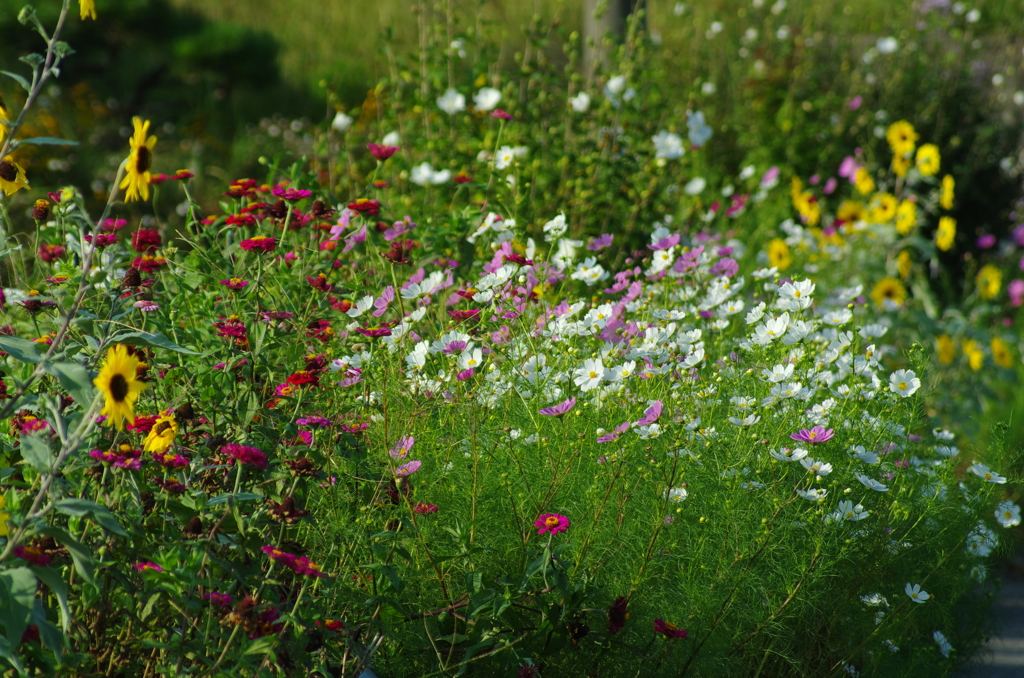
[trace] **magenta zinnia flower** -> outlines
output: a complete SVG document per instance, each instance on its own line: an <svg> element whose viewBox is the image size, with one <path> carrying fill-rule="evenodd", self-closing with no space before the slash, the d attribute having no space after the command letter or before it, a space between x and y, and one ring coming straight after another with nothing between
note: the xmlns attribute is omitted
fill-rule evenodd
<svg viewBox="0 0 1024 678"><path fill-rule="evenodd" d="M275 186L271 192L274 196L290 201L296 201L308 198L312 196L312 191L301 189L292 189L281 186Z"/></svg>
<svg viewBox="0 0 1024 678"><path fill-rule="evenodd" d="M558 514L548 513L542 515L536 520L534 526L540 528L536 534L541 535L548 533L552 535L567 531L570 524L569 518Z"/></svg>
<svg viewBox="0 0 1024 678"><path fill-rule="evenodd" d="M796 433L791 434L791 438L796 441L814 444L822 443L831 439L834 435L834 429L826 429L821 426L814 426L811 430L803 429Z"/></svg>
<svg viewBox="0 0 1024 678"><path fill-rule="evenodd" d="M221 280L220 283L235 291L243 290L251 282L237 278L231 278L229 279Z"/></svg>
<svg viewBox="0 0 1024 678"><path fill-rule="evenodd" d="M241 248L248 251L255 251L270 252L276 249L277 243L277 239L270 237L261 235L257 235L250 239L244 240L239 244Z"/></svg>
<svg viewBox="0 0 1024 678"><path fill-rule="evenodd" d="M253 447L241 445L234 443L229 443L221 448L221 453L235 459L240 463L246 463L251 464L260 469L265 469L267 465L266 455L258 449Z"/></svg>
<svg viewBox="0 0 1024 678"><path fill-rule="evenodd" d="M686 638L689 633L685 630L679 629L676 625L669 622L666 622L661 619L656 619L654 622L654 632L663 634L667 638Z"/></svg>
<svg viewBox="0 0 1024 678"><path fill-rule="evenodd" d="M397 146L392 146L372 143L368 143L367 146L373 156L380 161L384 161L391 157L400 148Z"/></svg>
<svg viewBox="0 0 1024 678"><path fill-rule="evenodd" d="M145 562L140 562L133 565L134 568L141 572L148 570L159 572L163 572L163 568L155 563L144 561Z"/></svg>
<svg viewBox="0 0 1024 678"><path fill-rule="evenodd" d="M539 410L539 414L549 416L556 416L560 417L572 409L576 403L576 398L572 397L558 404Z"/></svg>

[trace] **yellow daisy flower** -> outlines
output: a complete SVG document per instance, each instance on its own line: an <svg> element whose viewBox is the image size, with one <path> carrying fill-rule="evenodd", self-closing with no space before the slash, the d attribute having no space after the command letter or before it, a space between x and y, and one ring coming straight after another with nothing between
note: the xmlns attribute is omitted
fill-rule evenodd
<svg viewBox="0 0 1024 678"><path fill-rule="evenodd" d="M878 223L884 223L889 221L895 217L898 204L898 200L890 194L886 193L879 193L874 198L871 205L870 217L873 222Z"/></svg>
<svg viewBox="0 0 1024 678"><path fill-rule="evenodd" d="M903 200L899 205L896 211L896 227L898 232L902 235L906 235L910 233L917 221L917 213L916 204L909 200Z"/></svg>
<svg viewBox="0 0 1024 678"><path fill-rule="evenodd" d="M150 452L163 453L169 448L176 438L178 431L178 426L172 410L168 409L163 411L153 426L144 442L144 450Z"/></svg>
<svg viewBox="0 0 1024 678"><path fill-rule="evenodd" d="M126 346L119 344L109 349L99 373L93 383L103 395L105 400L104 406L100 413L108 417L107 424L116 427L119 431L124 429L124 420L134 424L134 408L140 394L148 385L137 378L138 359L129 353Z"/></svg>
<svg viewBox="0 0 1024 678"><path fill-rule="evenodd" d="M941 182L940 205L943 209L950 210L953 206L955 181L951 175L945 175Z"/></svg>
<svg viewBox="0 0 1024 678"><path fill-rule="evenodd" d="M997 296L1001 288L1002 274L1001 270L991 264L987 264L980 269L976 277L975 281L980 293L981 297L985 299L991 299Z"/></svg>
<svg viewBox="0 0 1024 678"><path fill-rule="evenodd" d="M807 225L812 227L817 225L820 219L821 209L820 205L810 191L804 191L793 197L793 204Z"/></svg>
<svg viewBox="0 0 1024 678"><path fill-rule="evenodd" d="M990 344L994 361L1002 367L1008 369L1012 367L1014 363L1012 353L1009 345L999 337L993 337Z"/></svg>
<svg viewBox="0 0 1024 678"><path fill-rule="evenodd" d="M0 189L9 197L19 190L26 187L28 184L24 168L14 162L11 156L7 156L2 160L0 160Z"/></svg>
<svg viewBox="0 0 1024 678"><path fill-rule="evenodd" d="M952 363L956 354L956 346L950 335L944 334L936 337L936 342L937 356L940 363L948 365Z"/></svg>
<svg viewBox="0 0 1024 678"><path fill-rule="evenodd" d="M95 0L79 0L80 12L80 19L84 20L90 17L93 21L97 19L95 4Z"/></svg>
<svg viewBox="0 0 1024 678"><path fill-rule="evenodd" d="M863 203L859 201L845 200L840 205L837 211L836 217L840 220L849 223L853 223L867 219L867 211Z"/></svg>
<svg viewBox="0 0 1024 678"><path fill-rule="evenodd" d="M953 247L956 232L956 220L951 217L941 217L935 236L936 245L940 251L947 251Z"/></svg>
<svg viewBox="0 0 1024 678"><path fill-rule="evenodd" d="M148 200L150 195L149 186L151 181L152 151L157 141L156 136L148 136L150 121L144 121L138 117L133 117L134 132L130 142L131 151L126 168L126 174L119 187L126 191L125 201L129 202L141 199Z"/></svg>
<svg viewBox="0 0 1024 678"><path fill-rule="evenodd" d="M933 176L940 170L940 156L939 149L933 144L924 144L918 150L916 156L916 162L917 168L922 175L927 176Z"/></svg>
<svg viewBox="0 0 1024 678"><path fill-rule="evenodd" d="M962 350L968 358L970 367L974 371L979 371L983 365L984 361L984 353L978 348L977 341L970 339L964 339L962 343Z"/></svg>
<svg viewBox="0 0 1024 678"><path fill-rule="evenodd" d="M901 178L905 177L912 164L909 155L894 155L892 162L892 169L896 176Z"/></svg>
<svg viewBox="0 0 1024 678"><path fill-rule="evenodd" d="M897 266L901 279L907 279L912 269L912 264L913 264L911 256L908 250L901 251L897 257Z"/></svg>
<svg viewBox="0 0 1024 678"><path fill-rule="evenodd" d="M905 120L901 120L890 125L886 133L886 138L895 156L905 156L913 151L919 136L916 132L912 124Z"/></svg>
<svg viewBox="0 0 1024 678"><path fill-rule="evenodd" d="M870 296L876 305L884 307L895 305L896 306L902 306L907 298L907 292L904 286L897 278L887 277L880 280L873 289Z"/></svg>
<svg viewBox="0 0 1024 678"><path fill-rule="evenodd" d="M783 239L776 238L770 241L767 245L766 249L769 261L769 266L777 268L780 271L784 271L791 265L792 261L790 254L789 247Z"/></svg>
<svg viewBox="0 0 1024 678"><path fill-rule="evenodd" d="M866 169L862 167L857 170L854 177L854 184L859 193L863 195L867 195L875 191L876 186L874 181L870 174Z"/></svg>
<svg viewBox="0 0 1024 678"><path fill-rule="evenodd" d="M2 144L7 134L7 126L5 123L9 123L9 115L3 100L2 96L0 96L0 144Z"/></svg>

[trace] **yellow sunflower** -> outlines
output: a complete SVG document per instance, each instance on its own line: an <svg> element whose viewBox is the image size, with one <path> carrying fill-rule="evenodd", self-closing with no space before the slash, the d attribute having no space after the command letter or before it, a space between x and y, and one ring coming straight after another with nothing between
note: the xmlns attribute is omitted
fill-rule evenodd
<svg viewBox="0 0 1024 678"><path fill-rule="evenodd" d="M873 222L878 223L885 223L893 219L896 215L899 202L892 194L882 192L876 195L872 202L870 216Z"/></svg>
<svg viewBox="0 0 1024 678"><path fill-rule="evenodd" d="M936 245L940 251L948 251L953 246L956 233L956 220L951 217L941 217L935 236Z"/></svg>
<svg viewBox="0 0 1024 678"><path fill-rule="evenodd" d="M941 182L940 205L943 209L950 210L953 206L955 181L951 175L945 175Z"/></svg>
<svg viewBox="0 0 1024 678"><path fill-rule="evenodd" d="M899 155L894 155L892 162L892 169L896 176L901 178L905 176L909 170L912 164L909 156Z"/></svg>
<svg viewBox="0 0 1024 678"><path fill-rule="evenodd" d="M917 222L917 213L916 204L909 200L903 200L899 205L896 211L896 227L898 232L902 235L908 235Z"/></svg>
<svg viewBox="0 0 1024 678"><path fill-rule="evenodd" d="M990 343L993 359L1000 366L1008 369L1012 367L1014 363L1012 353L1009 345L1005 341L998 337L993 337Z"/></svg>
<svg viewBox="0 0 1024 678"><path fill-rule="evenodd" d="M940 156L939 149L933 144L924 144L918 150L916 156L916 163L918 171L925 176L933 176L940 170Z"/></svg>
<svg viewBox="0 0 1024 678"><path fill-rule="evenodd" d="M123 431L125 419L134 424L134 408L140 393L148 386L137 378L138 359L129 353L126 346L119 344L109 349L101 369L93 384L104 394L105 402L100 414L108 416L107 424Z"/></svg>
<svg viewBox="0 0 1024 678"><path fill-rule="evenodd" d="M987 264L978 271L975 281L980 293L981 297L985 299L991 299L997 296L1001 288L1002 276L1001 270L991 264Z"/></svg>
<svg viewBox="0 0 1024 678"><path fill-rule="evenodd" d="M24 170L21 166L14 162L10 155L0 161L0 187L8 197L21 189L29 185ZM2 135L0 135L0 140L2 140Z"/></svg>
<svg viewBox="0 0 1024 678"><path fill-rule="evenodd" d="M131 151L126 168L126 174L119 187L126 191L125 201L129 202L141 199L148 200L150 195L149 186L151 181L152 151L157 141L156 136L148 136L150 121L144 121L138 117L133 117L134 132L130 142Z"/></svg>
<svg viewBox="0 0 1024 678"><path fill-rule="evenodd" d="M904 286L897 278L887 277L880 280L873 289L870 296L877 305L888 308L894 305L897 307L902 306L907 297L907 292Z"/></svg>
<svg viewBox="0 0 1024 678"><path fill-rule="evenodd" d="M867 212L863 203L859 201L845 200L840 205L836 215L837 219L845 222L852 223L865 220L867 217Z"/></svg>
<svg viewBox="0 0 1024 678"><path fill-rule="evenodd" d="M956 354L956 346L952 338L946 334L936 337L936 345L939 362L947 365L952 363Z"/></svg>
<svg viewBox="0 0 1024 678"><path fill-rule="evenodd" d="M90 17L93 21L97 19L95 4L95 0L79 0L80 12L80 19L83 20Z"/></svg>
<svg viewBox="0 0 1024 678"><path fill-rule="evenodd" d="M770 266L776 268L780 271L786 270L792 263L789 247L783 239L775 238L768 243L766 248Z"/></svg>
<svg viewBox="0 0 1024 678"><path fill-rule="evenodd" d="M178 431L178 426L172 410L168 409L163 411L153 426L144 442L144 450L150 452L163 453L169 448L176 438Z"/></svg>
<svg viewBox="0 0 1024 678"><path fill-rule="evenodd" d="M915 148L916 142L919 137L912 124L905 120L901 120L890 125L886 133L886 138L895 156L904 156L912 152Z"/></svg>

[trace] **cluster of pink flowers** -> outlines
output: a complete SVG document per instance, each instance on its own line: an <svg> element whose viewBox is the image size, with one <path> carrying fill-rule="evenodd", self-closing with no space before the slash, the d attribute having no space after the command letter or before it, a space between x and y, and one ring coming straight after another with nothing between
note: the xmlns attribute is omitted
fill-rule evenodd
<svg viewBox="0 0 1024 678"><path fill-rule="evenodd" d="M220 452L225 455L234 459L241 464L251 464L260 469L265 469L267 466L267 459L265 453L254 447L242 445L235 443L229 443L221 448Z"/></svg>
<svg viewBox="0 0 1024 678"><path fill-rule="evenodd" d="M125 468L133 470L137 470L141 468L141 462L140 458L142 453L141 449L134 449L127 446L123 446L116 450L93 450L88 454L92 459L117 468Z"/></svg>
<svg viewBox="0 0 1024 678"><path fill-rule="evenodd" d="M266 545L261 549L270 559L283 565L297 574L317 578L323 578L327 576L320 568L319 566L312 562L305 556L297 556L287 553L276 547L270 545Z"/></svg>

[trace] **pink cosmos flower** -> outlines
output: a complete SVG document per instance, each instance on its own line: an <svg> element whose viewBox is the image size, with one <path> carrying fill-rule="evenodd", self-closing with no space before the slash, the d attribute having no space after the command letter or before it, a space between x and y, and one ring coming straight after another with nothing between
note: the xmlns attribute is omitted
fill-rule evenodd
<svg viewBox="0 0 1024 678"><path fill-rule="evenodd" d="M399 478L403 478L413 474L419 470L423 462L416 460L400 465L395 471L395 476Z"/></svg>
<svg viewBox="0 0 1024 678"><path fill-rule="evenodd" d="M834 435L834 429L826 429L821 426L814 426L811 430L804 429L790 435L791 439L801 442L812 444L816 444L825 442L831 439Z"/></svg>
<svg viewBox="0 0 1024 678"><path fill-rule="evenodd" d="M599 437L596 442L601 443L613 442L618 439L620 435L631 427L631 422L626 421L611 432ZM645 413L645 419L648 417ZM648 412L650 412L649 408Z"/></svg>
<svg viewBox="0 0 1024 678"><path fill-rule="evenodd" d="M568 518L558 514L548 513L540 516L535 522L535 527L540 528L536 534L541 535L547 533L554 535L568 530L570 523Z"/></svg>
<svg viewBox="0 0 1024 678"><path fill-rule="evenodd" d="M412 436L402 436L389 451L390 458L397 460L404 459L411 450L415 443L415 438Z"/></svg>
<svg viewBox="0 0 1024 678"><path fill-rule="evenodd" d="M660 416L663 410L663 403L659 400L653 403L645 412L644 416L637 421L635 425L640 426L644 426L652 424L656 422Z"/></svg>
<svg viewBox="0 0 1024 678"><path fill-rule="evenodd" d="M613 241L614 235L612 234L602 234L596 238L590 243L587 246L587 250L592 251L599 251L611 245Z"/></svg>
<svg viewBox="0 0 1024 678"><path fill-rule="evenodd" d="M576 398L572 397L556 405L550 406L539 410L539 414L547 416L555 416L560 417L572 409L576 403Z"/></svg>

